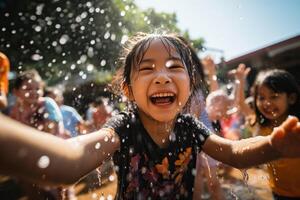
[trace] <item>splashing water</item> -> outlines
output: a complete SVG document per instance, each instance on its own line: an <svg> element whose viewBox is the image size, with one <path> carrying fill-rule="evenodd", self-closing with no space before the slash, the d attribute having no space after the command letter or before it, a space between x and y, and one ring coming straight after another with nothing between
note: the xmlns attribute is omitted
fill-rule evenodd
<svg viewBox="0 0 300 200"><path fill-rule="evenodd" d="M238 200L239 199L237 195L234 193L232 189L231 188L230 193L235 200Z"/></svg>
<svg viewBox="0 0 300 200"><path fill-rule="evenodd" d="M99 167L96 169L97 173L98 183L101 188L102 182L101 171L101 167Z"/></svg>

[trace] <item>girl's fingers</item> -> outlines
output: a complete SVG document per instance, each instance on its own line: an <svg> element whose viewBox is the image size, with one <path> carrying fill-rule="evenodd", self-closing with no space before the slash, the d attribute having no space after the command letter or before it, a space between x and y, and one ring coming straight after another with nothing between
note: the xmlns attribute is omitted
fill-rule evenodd
<svg viewBox="0 0 300 200"><path fill-rule="evenodd" d="M290 130L296 126L297 126L298 121L299 121L297 117L291 116L290 116L281 124L280 128L281 127L285 130Z"/></svg>
<svg viewBox="0 0 300 200"><path fill-rule="evenodd" d="M249 67L245 70L245 74L244 72L245 76L247 76L251 70L251 68Z"/></svg>
<svg viewBox="0 0 300 200"><path fill-rule="evenodd" d="M299 123L298 121L296 126L292 128L292 132L299 135L300 137L300 121Z"/></svg>
<svg viewBox="0 0 300 200"><path fill-rule="evenodd" d="M282 127L275 127L273 130L274 135L275 133L275 139L280 139L280 140L284 137L286 132L284 130Z"/></svg>
<svg viewBox="0 0 300 200"><path fill-rule="evenodd" d="M244 70L246 67L246 65L242 63L238 65L238 70Z"/></svg>
<svg viewBox="0 0 300 200"><path fill-rule="evenodd" d="M228 75L235 75L237 71L238 70L234 69L232 71L231 69L228 73Z"/></svg>

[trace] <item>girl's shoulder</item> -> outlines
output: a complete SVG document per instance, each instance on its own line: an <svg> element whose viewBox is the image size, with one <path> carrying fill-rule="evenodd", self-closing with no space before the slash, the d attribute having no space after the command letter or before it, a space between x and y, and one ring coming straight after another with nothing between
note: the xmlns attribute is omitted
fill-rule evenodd
<svg viewBox="0 0 300 200"><path fill-rule="evenodd" d="M202 122L190 114L180 114L177 119L175 126L176 131L175 131L178 136L180 135L196 141L200 144L204 144L205 140L210 136L211 132Z"/></svg>
<svg viewBox="0 0 300 200"><path fill-rule="evenodd" d="M104 127L108 128L108 127L116 129L115 128L126 126L126 127L135 122L138 117L138 116L136 112L130 112L122 111L120 112L115 114L111 116L105 124Z"/></svg>
<svg viewBox="0 0 300 200"><path fill-rule="evenodd" d="M192 115L190 114L180 114L177 118L176 124L178 124L178 125L188 129L189 130L194 130L198 131L199 129L204 130L206 131L204 132L210 132L207 126L201 121Z"/></svg>

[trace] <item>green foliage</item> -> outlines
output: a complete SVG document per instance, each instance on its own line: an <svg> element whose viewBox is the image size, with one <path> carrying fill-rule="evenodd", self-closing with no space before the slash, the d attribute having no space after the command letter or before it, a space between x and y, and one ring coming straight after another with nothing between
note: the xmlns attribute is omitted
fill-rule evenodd
<svg viewBox="0 0 300 200"><path fill-rule="evenodd" d="M203 47L204 42L205 42L203 38L201 38L191 39L191 38L188 31L185 31L183 34L184 37L190 41L192 45L197 51L201 51Z"/></svg>

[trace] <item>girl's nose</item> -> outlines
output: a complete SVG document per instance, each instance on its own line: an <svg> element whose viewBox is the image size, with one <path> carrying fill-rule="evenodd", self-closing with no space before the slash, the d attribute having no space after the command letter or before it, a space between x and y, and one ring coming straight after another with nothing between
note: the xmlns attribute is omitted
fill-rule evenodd
<svg viewBox="0 0 300 200"><path fill-rule="evenodd" d="M266 107L271 105L270 101L266 100L265 100L263 105L266 106Z"/></svg>
<svg viewBox="0 0 300 200"><path fill-rule="evenodd" d="M166 72L160 72L155 79L155 84L167 84L171 82L171 80L169 76L168 76Z"/></svg>

